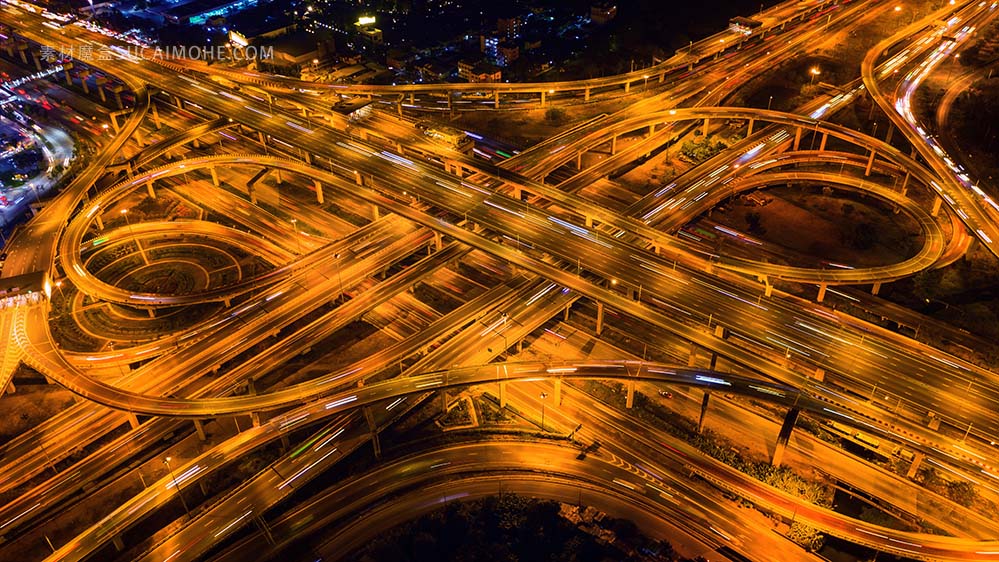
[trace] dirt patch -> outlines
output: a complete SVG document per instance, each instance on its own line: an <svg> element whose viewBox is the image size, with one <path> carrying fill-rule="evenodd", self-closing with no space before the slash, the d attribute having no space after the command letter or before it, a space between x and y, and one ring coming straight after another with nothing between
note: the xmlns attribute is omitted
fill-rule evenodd
<svg viewBox="0 0 999 562"><path fill-rule="evenodd" d="M913 256L921 246L923 236L914 219L903 213L894 214L887 203L846 192L824 193L816 188L782 187L764 191L766 204L761 206L751 201L760 197L741 197L721 211L712 212L711 218L721 224L748 234L766 243L784 248L789 251L783 255L790 264L809 266L828 262L858 267L869 267L896 263Z"/></svg>
<svg viewBox="0 0 999 562"><path fill-rule="evenodd" d="M0 441L7 441L27 431L72 405L74 401L73 394L69 391L54 385L18 385L15 393L5 395L0 404Z"/></svg>

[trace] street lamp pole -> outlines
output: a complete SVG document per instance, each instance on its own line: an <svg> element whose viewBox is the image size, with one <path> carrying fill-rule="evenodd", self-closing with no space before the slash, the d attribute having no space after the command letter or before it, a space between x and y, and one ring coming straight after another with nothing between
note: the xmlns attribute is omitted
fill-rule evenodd
<svg viewBox="0 0 999 562"><path fill-rule="evenodd" d="M171 457L167 457L163 460L168 470L175 485L176 490L178 495L185 510L186 515L189 520L191 519L191 514L187 504L184 498L178 481L170 466Z"/></svg>
<svg viewBox="0 0 999 562"><path fill-rule="evenodd" d="M295 217L289 220L293 226L293 232L296 242L296 246L299 254L302 254L300 238L299 237L299 233L297 229L297 223L298 221Z"/></svg>
<svg viewBox="0 0 999 562"><path fill-rule="evenodd" d="M546 392L541 392L539 396L541 400L541 429L543 433L545 430L545 400L548 395Z"/></svg>
<svg viewBox="0 0 999 562"><path fill-rule="evenodd" d="M343 299L343 291L342 280L339 261L340 259L340 253L335 253L334 256L336 263L335 267L336 267L339 288L339 292L338 299Z"/></svg>

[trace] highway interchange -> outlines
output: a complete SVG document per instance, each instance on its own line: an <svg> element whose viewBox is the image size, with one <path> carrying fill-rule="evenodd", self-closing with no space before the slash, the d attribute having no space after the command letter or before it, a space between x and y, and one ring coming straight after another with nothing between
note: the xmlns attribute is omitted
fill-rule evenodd
<svg viewBox="0 0 999 562"><path fill-rule="evenodd" d="M768 11L767 30L779 39L729 47L721 37L644 72L576 83L501 86L477 112L518 104L570 104L634 94L633 105L496 164L433 145L396 112L426 107L460 109L453 92L482 92L482 85L336 88L335 96L371 96L387 110L350 127L328 110L330 93L289 81L225 70L220 75L247 84L240 90L220 90L197 64L122 56L93 64L122 80L137 100L112 140L11 243L3 277L44 271L60 283L91 299L156 314L176 306L221 306L217 313L154 340L89 352L62 350L50 329L48 303L3 308L4 354L0 378L6 386L19 360L87 400L3 447L4 491L34 481L56 460L124 425L132 428L0 510L0 533L30 534L33 522L103 473L195 421L251 414L256 423L162 476L84 532L52 544L52 561L101 556L134 525L175 500L179 481L187 487L252 451L293 434L305 444L143 550L144 560L196 559L268 510L396 419L402 411L370 405L411 403L435 390L480 385L502 389L544 380L558 388L576 376L624 380L631 390L640 381L742 393L851 425L906 447L990 489L999 469L989 444L999 433L994 407L999 395L994 374L921 344L771 288L776 280L810 283L822 294L832 285L885 283L958 260L975 238L994 253L995 210L990 198L970 189L926 139L905 103L919 72L930 72L947 30L934 22L982 27L995 16L992 4L956 3L902 29L871 52L863 64L863 82L792 113L717 105L739 84L823 31L805 16L819 10L824 25L846 28L868 15L852 4L790 2ZM897 264L871 268L814 268L785 266L706 252L673 234L686 223L739 191L788 182L827 184L866 191L900 207L920 223L923 244L916 256ZM597 497L614 488L650 513L684 511L710 530L732 509L666 474L688 471L771 512L878 550L923 559L981 559L999 555L995 525L982 520L948 538L875 527L790 497L676 442L651 462L634 453L656 442L615 442L613 458L630 459L627 471L612 463L604 475L582 468L555 445L517 443L518 457L491 453L500 464L475 466L476 479L493 470L538 470L530 464L546 454L562 459L546 468L555 482L584 484ZM461 260L484 260L502 267L507 279L357 364L277 389L253 389L255 379ZM292 221L293 244L265 217L211 221L129 223L117 206L136 192L162 193L190 174L210 188L227 184L233 170L249 170L308 187L309 198L342 200L370 221L350 232L304 239L298 225L328 221L315 210ZM723 358L754 376L684 370L648 362L513 362L492 364L552 319L585 301L595 307L596 335L604 329L604 314L631 317L700 351ZM237 281L181 295L127 290L91 267L107 250L150 265L145 255L163 238L217 245L230 254L253 252L267 267ZM746 138L625 211L606 208L582 196L579 189L696 128L731 120L745 122ZM909 140L920 159L877 139L821 119L862 95L872 96ZM206 121L123 160L122 151L159 104L198 109ZM108 40L76 26L54 33L25 11L14 32L36 45ZM225 131L237 134L236 150L162 163L155 159L186 144ZM610 157L555 184L548 181L555 171L589 151L609 145ZM711 514L670 504L657 488L666 477ZM899 399L893 412L867 398L873 387ZM752 532L735 517L710 540ZM849 144L855 151L824 150L828 138ZM589 413L594 425L630 422ZM639 96L633 84L652 80L657 86ZM767 551L737 542L751 559ZM371 501L378 491L357 489L358 501ZM942 429L926 427L927 412L943 421ZM397 364L398 378L374 378ZM426 454L461 458L461 451Z"/></svg>

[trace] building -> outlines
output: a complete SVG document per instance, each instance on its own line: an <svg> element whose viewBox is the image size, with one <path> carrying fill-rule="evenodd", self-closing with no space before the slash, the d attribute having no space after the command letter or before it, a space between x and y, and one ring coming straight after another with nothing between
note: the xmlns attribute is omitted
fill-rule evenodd
<svg viewBox="0 0 999 562"><path fill-rule="evenodd" d="M311 64L313 60L325 58L334 51L332 39L324 39L313 33L302 30L289 33L267 40L262 46L273 47L273 57L272 64L288 66Z"/></svg>
<svg viewBox="0 0 999 562"><path fill-rule="evenodd" d="M497 18L497 31L499 35L507 39L515 39L519 37L522 23L520 17L517 15L511 15Z"/></svg>
<svg viewBox="0 0 999 562"><path fill-rule="evenodd" d="M493 83L502 81L502 71L499 67L484 61L470 61L462 59L458 63L458 70L459 76L469 82L476 83Z"/></svg>
<svg viewBox="0 0 999 562"><path fill-rule="evenodd" d="M355 24L355 29L358 35L363 39L374 45L381 45L383 42L383 35L381 29L374 27L375 21L375 17L369 16L361 16Z"/></svg>
<svg viewBox="0 0 999 562"><path fill-rule="evenodd" d="M617 11L617 5L610 3L599 3L597 4L591 5L590 14L590 19L593 23L601 25L608 23L616 17Z"/></svg>
<svg viewBox="0 0 999 562"><path fill-rule="evenodd" d="M256 5L257 0L194 0L194 1L175 6L167 5L166 9L157 8L150 11L163 17L166 21L177 24L204 25L208 19L217 16L226 16L230 14L247 8Z"/></svg>

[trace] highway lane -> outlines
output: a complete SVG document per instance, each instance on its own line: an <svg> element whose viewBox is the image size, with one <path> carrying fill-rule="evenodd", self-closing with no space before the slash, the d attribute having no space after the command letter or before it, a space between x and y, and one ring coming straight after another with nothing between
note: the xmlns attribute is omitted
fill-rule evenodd
<svg viewBox="0 0 999 562"><path fill-rule="evenodd" d="M490 251L502 253L506 259L518 259L524 266L528 266L536 270L545 271L545 275L559 275L566 281L562 284L576 284L578 287L572 287L578 290L581 288L593 295L594 288L587 283L583 287L578 286L578 278L574 275L567 276L566 272L552 269L548 266L544 266L533 260L528 261L518 253L510 250L497 247L496 245L482 240L478 237L473 236L465 230L454 227L450 227L449 232L457 238L465 238L468 243L482 247L491 247ZM711 337L707 337L697 330L692 330L686 327L680 328L675 321L668 320L657 314L653 322L663 327L667 326L672 330L678 330L686 334L697 334L698 343L705 345L717 350L721 343L715 338ZM378 203L380 206L392 208L396 213L402 213L407 214L415 220L430 220L429 224L439 228L443 225L436 219L431 220L424 217L416 210L412 209L407 205L402 205L386 198L379 198ZM718 296L705 299L701 297L696 301L693 298L686 302L698 302L701 304L710 303L711 308L719 313L719 318L722 318L720 311L731 308L734 314L743 314L740 310L732 309L734 303L725 297L724 292L719 300ZM775 371L774 366L770 364L766 364L760 359L759 355L754 354L750 357L745 350L740 349L736 352L734 347L729 347L729 351L723 351L723 354L733 353L737 356L741 355L748 360L748 364L756 368L763 369L763 372L776 372L785 373L779 368ZM857 357L856 352L852 349L855 344L843 340L841 341L849 347L843 352L852 360L846 364L849 364L856 361ZM618 300L617 302L627 303L623 308L630 312L634 310L634 302L630 300ZM615 295L614 299L622 299L617 293L612 293L608 291L600 291L601 299L607 298L611 295ZM579 256L586 255L587 250L577 248L572 250L572 255ZM925 393L927 388L923 383L915 384L915 390ZM799 375L792 375L792 379L784 379L802 382L806 380ZM924 439L928 438L926 432L922 430L916 429L916 432L922 435ZM615 267L615 273L627 270L627 267ZM837 326L828 328L830 333L835 333L840 327ZM648 269L639 267L639 269L643 269L642 274L643 277L648 275ZM940 393L934 393L934 399L947 399L938 395ZM984 414L988 415L986 409L975 413L978 415ZM921 370L921 365L910 369L913 371ZM902 394L892 387L891 391L897 395ZM530 232L530 229L523 229L523 236ZM988 424L984 422L982 426L976 425L978 427L985 427L988 431ZM906 360L911 361L909 353L905 353ZM650 290L655 289L650 285L645 285ZM560 248L556 251L564 251L568 248ZM798 309L791 314L800 314ZM695 283L688 283L688 285L698 285ZM791 350L790 345L788 348L789 354ZM671 286L676 284L670 281ZM797 343L793 346L798 349ZM532 227L537 227L532 222ZM642 313L648 314L649 310ZM777 323L781 326L785 323ZM874 357L866 359L869 361ZM878 361L879 368L880 368L880 361ZM605 273L610 277L610 273ZM774 304L770 302L770 307ZM796 350L796 354L801 352ZM481 222L482 218L477 219ZM284 165L292 165L287 163ZM609 242L613 242L612 238Z"/></svg>
<svg viewBox="0 0 999 562"><path fill-rule="evenodd" d="M368 404L459 385L537 380L538 376L614 378L665 382L748 393L764 399L828 413L824 404L799 395L791 389L758 380L730 375L707 376L701 370L687 370L647 363L519 363L511 368L500 363L394 379L363 386L338 395L334 395L273 418L265 424L245 431L182 467L176 468L177 473L191 477L221 466L295 426L305 426ZM692 447L678 441L674 443L678 460L708 480L787 517L794 513L804 522L838 536L886 551L926 559L961 559L999 552L997 541L977 541L901 532L864 523L809 504L769 487L700 453ZM134 522L136 510L146 512L171 500L171 477L165 478L125 503L119 509L54 553L48 560L79 560ZM234 520L224 520L221 524L231 526L246 518L245 514ZM617 424L634 423L626 418Z"/></svg>
<svg viewBox="0 0 999 562"><path fill-rule="evenodd" d="M971 230L993 254L999 256L999 211L992 199L973 190L970 182L958 176L959 170L949 163L949 159L940 147L928 137L926 132L911 113L911 95L926 74L944 57L973 36L967 28L985 24L996 16L995 4L969 2L951 18L947 7L922 21L914 23L881 42L869 51L862 64L862 74L865 84L876 102L936 174L940 183L935 186L952 209L959 214ZM890 96L883 91L880 82L886 76L876 72L875 65L890 48L927 27L931 27L926 36L935 40L931 45L935 47L916 69L903 75L903 94ZM946 27L927 26L926 22L941 18L949 20ZM956 41L944 40L942 36L953 33Z"/></svg>
<svg viewBox="0 0 999 562"><path fill-rule="evenodd" d="M249 560L258 554L272 560L288 549L302 546L298 537L308 537L325 528L335 528L335 534L325 536L319 549L332 559L352 551L350 545L361 543L380 529L373 526L363 529L362 521L379 520L385 529L394 522L400 523L428 510L439 508L444 501L465 501L502 492L549 498L566 503L593 506L611 515L635 520L646 536L661 537L677 545L677 534L686 532L706 543L702 548L705 555L725 541L709 529L716 524L723 529L742 520L741 513L724 502L711 501L729 517L710 520L699 514L693 516L683 511L698 505L679 506L664 497L652 502L641 501L637 506L613 480L627 481L634 477L632 472L609 470L604 466L615 461L598 451L582 462L576 458L578 448L555 442L521 440L487 443L465 443L435 448L398 460L336 486L267 525L279 544L272 545L258 532L212 559ZM789 548L774 534L757 534L755 544L741 544L758 552L781 553L779 560L815 560L799 548ZM613 492L594 482L594 473L609 476L603 480L612 484ZM517 484L525 478L538 481L539 486L523 487ZM564 471L572 473L571 479L556 475ZM389 502L378 500L391 494L395 499ZM538 459L546 459L539 471ZM556 488L565 490L559 494L553 493ZM766 556L755 559L773 560Z"/></svg>

